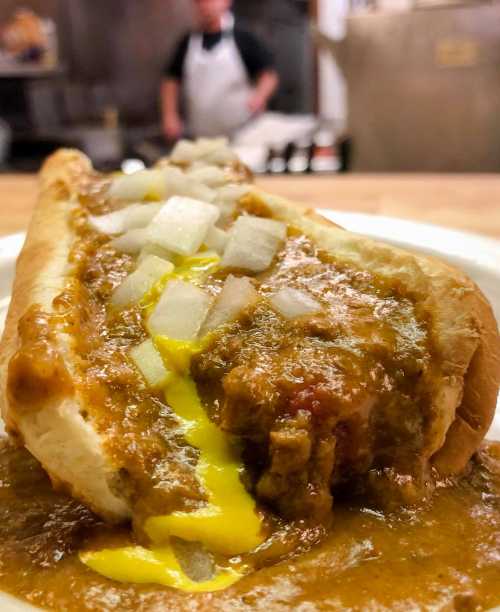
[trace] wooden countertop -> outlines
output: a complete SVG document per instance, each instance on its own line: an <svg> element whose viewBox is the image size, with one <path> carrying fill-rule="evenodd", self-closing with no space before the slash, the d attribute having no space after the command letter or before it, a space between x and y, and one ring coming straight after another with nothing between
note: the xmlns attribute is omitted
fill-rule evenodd
<svg viewBox="0 0 500 612"><path fill-rule="evenodd" d="M500 239L500 175L365 175L361 174L329 177L260 177L257 182L262 188L312 206L338 209L344 211L371 213L433 223L443 226L484 234ZM25 230L29 222L37 191L36 178L31 175L0 174L0 236Z"/></svg>

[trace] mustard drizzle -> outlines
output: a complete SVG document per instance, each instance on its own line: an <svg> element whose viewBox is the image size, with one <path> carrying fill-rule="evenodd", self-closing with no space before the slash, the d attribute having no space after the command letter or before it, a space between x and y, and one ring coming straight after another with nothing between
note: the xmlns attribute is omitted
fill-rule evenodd
<svg viewBox="0 0 500 612"><path fill-rule="evenodd" d="M241 578L245 570L232 567L219 568L211 579L201 582L192 581L183 571L169 540L174 536L192 542L198 542L210 552L230 557L252 550L264 540L261 521L256 512L254 501L241 482L243 467L239 450L232 443L230 437L219 429L208 417L202 405L195 383L189 375L191 358L204 349L204 342L183 342L161 336L153 339L167 367L173 372L164 389L165 399L178 418L187 443L201 451L195 473L208 498L207 504L196 510L188 512L175 512L169 515L149 517L143 526L154 546L149 549L139 546L83 552L79 555L82 562L95 571L109 578L121 581L141 583L155 583L189 592L209 592L226 588ZM150 314L168 282L175 278L197 283L218 268L219 259L213 256L206 257L202 255L180 259L174 271L162 278L142 300L146 315Z"/></svg>

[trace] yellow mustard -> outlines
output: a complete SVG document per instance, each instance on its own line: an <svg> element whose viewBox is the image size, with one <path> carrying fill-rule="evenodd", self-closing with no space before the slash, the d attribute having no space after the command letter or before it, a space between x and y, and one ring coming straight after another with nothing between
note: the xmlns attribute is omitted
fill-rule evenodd
<svg viewBox="0 0 500 612"><path fill-rule="evenodd" d="M209 420L200 401L194 381L187 377L176 377L168 387L166 393L166 399L184 425L185 437L188 443L200 450L200 455L197 467L197 475L208 496L208 504L195 512L176 512L170 515L150 518L146 521L145 530L154 543L161 543L173 535L186 540L201 542L208 550L226 555L233 555L245 552L254 548L262 542L261 523L255 511L255 503L242 484L240 477L243 468L238 450L231 446L228 436Z"/></svg>
<svg viewBox="0 0 500 612"><path fill-rule="evenodd" d="M198 582L191 580L182 570L170 544L170 538L174 536L192 542L198 542L211 552L229 557L252 550L264 540L261 521L256 512L254 501L241 482L242 464L239 449L232 444L231 438L210 421L202 405L194 382L189 376L190 363L193 356L203 349L203 343L179 341L164 337L156 337L155 343L169 369L174 373L165 390L166 400L179 419L186 441L200 451L196 472L198 479L208 498L207 504L197 510L189 512L175 512L169 515L147 518L144 528L154 545L152 549L136 546L81 553L80 560L96 571L114 580L142 583L156 583L190 592L215 591L228 587L242 577L242 571L231 568L222 568L209 580ZM178 278L195 282L214 270L219 262L214 258L193 257L182 260L173 273L161 281L142 302L147 310L154 306L169 279Z"/></svg>
<svg viewBox="0 0 500 612"><path fill-rule="evenodd" d="M110 549L94 552L80 553L80 559L89 567L105 577L118 581L145 584L158 584L189 592L211 592L224 589L232 585L242 577L241 573L229 568L223 570L209 580L200 582L193 581L184 573L174 553L172 547L168 546L156 549L148 549L138 546L131 546L126 548Z"/></svg>

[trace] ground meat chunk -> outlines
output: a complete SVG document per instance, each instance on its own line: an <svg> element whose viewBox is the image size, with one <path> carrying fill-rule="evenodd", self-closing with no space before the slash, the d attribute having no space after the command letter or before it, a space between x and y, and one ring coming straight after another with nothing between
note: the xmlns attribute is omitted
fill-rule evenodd
<svg viewBox="0 0 500 612"><path fill-rule="evenodd" d="M430 352L424 324L419 321L412 301L398 294L398 289L379 283L365 272L342 269L332 261L324 260L307 239L301 237L289 239L275 266L256 280L262 298L251 312L222 331L193 363L192 373L202 389L209 389L216 406L214 418L224 430L241 437L255 449L250 459L255 476L253 486L256 495L288 518L305 517L323 518L332 509L332 487L353 477L366 476L372 470L394 469L396 473L406 470L418 456L425 419L422 397L430 361ZM322 304L322 312L287 321L273 310L266 296L285 286L306 291Z"/></svg>
<svg viewBox="0 0 500 612"><path fill-rule="evenodd" d="M277 424L277 429L270 432L269 454L271 459L269 467L260 478L256 487L256 492L261 499L273 502L282 516L291 517L299 515L321 517L326 515L331 508L332 502L330 483L335 457L335 438L331 435L318 440L312 424L311 414L300 410L295 418L283 419Z"/></svg>
<svg viewBox="0 0 500 612"><path fill-rule="evenodd" d="M262 370L241 366L234 367L223 379L223 387L226 399L221 415L221 424L224 429L236 434L250 434L254 439L267 435L276 417L279 397L275 386Z"/></svg>

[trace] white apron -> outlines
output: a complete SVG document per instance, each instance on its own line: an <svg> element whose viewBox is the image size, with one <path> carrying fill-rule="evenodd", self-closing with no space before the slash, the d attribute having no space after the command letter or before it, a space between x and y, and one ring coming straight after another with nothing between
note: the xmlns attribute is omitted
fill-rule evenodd
<svg viewBox="0 0 500 612"><path fill-rule="evenodd" d="M184 72L185 76L184 87L188 131L191 136L198 137L230 136L250 119L251 115L248 105L252 89L244 64L234 38L232 26L223 35L222 40L210 50L203 49L203 38L201 34L191 34L185 62Z"/></svg>

